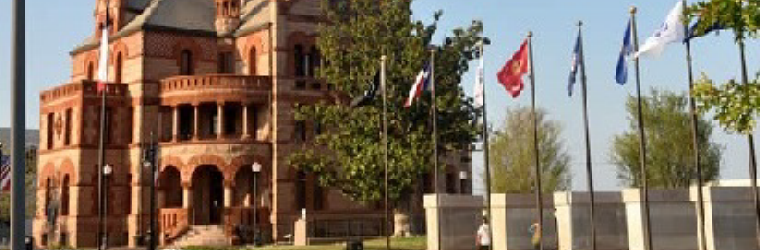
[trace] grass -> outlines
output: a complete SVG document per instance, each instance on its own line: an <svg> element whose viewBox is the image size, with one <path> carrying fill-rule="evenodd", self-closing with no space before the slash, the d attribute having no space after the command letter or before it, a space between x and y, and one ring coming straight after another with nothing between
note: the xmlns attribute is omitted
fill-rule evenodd
<svg viewBox="0 0 760 250"><path fill-rule="evenodd" d="M426 237L408 237L406 238L391 238L391 248L394 250L426 250ZM345 243L335 243L337 244L314 245L310 246L296 247L298 246L282 245L276 246L274 245L261 247L255 249L270 250L342 250L346 249ZM386 242L384 237L377 239L369 239L364 241L364 250L380 250L385 249ZM247 248L223 248L201 247L188 247L183 250L241 250Z"/></svg>

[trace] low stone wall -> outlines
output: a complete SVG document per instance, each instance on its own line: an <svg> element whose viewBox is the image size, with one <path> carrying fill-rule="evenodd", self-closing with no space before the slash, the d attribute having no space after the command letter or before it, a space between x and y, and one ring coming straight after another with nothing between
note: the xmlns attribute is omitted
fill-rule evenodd
<svg viewBox="0 0 760 250"><path fill-rule="evenodd" d="M680 189L676 190L650 190L649 195L650 221L653 249L672 250L694 250L698 249L697 222L697 217L695 205L690 199L689 190L685 189ZM629 244L629 250L645 250L644 221L645 217L643 212L644 210L641 193L639 189L630 189L622 191L623 199L626 204Z"/></svg>
<svg viewBox="0 0 760 250"><path fill-rule="evenodd" d="M531 236L529 229L532 224L537 222L536 219L535 196L531 194L492 194L491 212L493 228L493 250L532 250L531 240ZM544 250L557 249L558 245L554 205L552 196L549 194L544 196L543 207L544 207L542 215L544 222L543 238Z"/></svg>
<svg viewBox="0 0 760 250"><path fill-rule="evenodd" d="M554 194L554 202L557 212L557 217L559 241L559 249L564 250L582 250L591 249L590 204L590 196L588 192L558 192ZM626 220L626 208L622 201L622 197L620 192L595 192L595 209L596 245L598 250L621 250L628 249L628 236Z"/></svg>
<svg viewBox="0 0 760 250"><path fill-rule="evenodd" d="M479 196L438 194L440 195L431 194L424 197L424 205L426 213L427 239L427 250L475 250L475 238L476 232L482 221L483 204L483 198Z"/></svg>
<svg viewBox="0 0 760 250"><path fill-rule="evenodd" d="M751 189L747 187L703 187L705 206L705 226L707 233L706 241L708 250L759 250L756 231L756 221ZM697 198L696 187L691 190L691 200L696 202Z"/></svg>

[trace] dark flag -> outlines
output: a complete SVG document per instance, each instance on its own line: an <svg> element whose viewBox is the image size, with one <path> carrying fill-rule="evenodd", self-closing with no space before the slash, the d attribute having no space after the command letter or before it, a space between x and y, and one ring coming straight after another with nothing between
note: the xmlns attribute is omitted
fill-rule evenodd
<svg viewBox="0 0 760 250"><path fill-rule="evenodd" d="M379 71L374 75L373 82L369 84L368 88L362 96L357 97L352 100L350 106L353 107L359 107L367 105L379 94L382 95L382 90L380 87L380 73Z"/></svg>
<svg viewBox="0 0 760 250"><path fill-rule="evenodd" d="M627 83L628 73L628 58L634 51L631 40L631 21L629 20L626 28L622 46L616 68L616 82L622 85Z"/></svg>
<svg viewBox="0 0 760 250"><path fill-rule="evenodd" d="M702 21L701 20L697 20L686 32L686 36L683 42L686 43L691 41L691 39L695 38L702 37L714 31L716 32L716 34L721 30L725 29L725 27L719 23L717 22L714 23L705 30L702 32L698 32L697 28L701 25Z"/></svg>
<svg viewBox="0 0 760 250"><path fill-rule="evenodd" d="M577 73L579 68L581 58L579 52L580 54L581 39L580 32L579 34L576 41L572 55L571 64L571 68L568 83L568 96L572 96L573 87L576 82L577 77Z"/></svg>

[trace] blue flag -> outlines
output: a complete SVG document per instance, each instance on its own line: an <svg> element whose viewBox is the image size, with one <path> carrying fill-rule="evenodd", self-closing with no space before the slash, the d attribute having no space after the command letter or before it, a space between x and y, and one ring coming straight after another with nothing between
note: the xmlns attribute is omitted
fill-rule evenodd
<svg viewBox="0 0 760 250"><path fill-rule="evenodd" d="M701 24L701 20L697 20L694 24L690 26L688 30L686 32L686 36L683 42L685 43L690 42L691 39L701 37L706 35L714 31L719 31L725 29L725 27L720 24L721 23L716 22L709 26L705 31L697 33L697 27Z"/></svg>
<svg viewBox="0 0 760 250"><path fill-rule="evenodd" d="M577 77L577 73L579 68L581 57L580 55L581 37L579 32L576 42L573 53L572 52L571 66L568 84L568 96L572 96L573 88L573 87L576 82Z"/></svg>
<svg viewBox="0 0 760 250"><path fill-rule="evenodd" d="M631 40L631 21L629 20L625 33L622 46L616 68L616 82L622 85L627 83L628 73L628 58L634 51Z"/></svg>

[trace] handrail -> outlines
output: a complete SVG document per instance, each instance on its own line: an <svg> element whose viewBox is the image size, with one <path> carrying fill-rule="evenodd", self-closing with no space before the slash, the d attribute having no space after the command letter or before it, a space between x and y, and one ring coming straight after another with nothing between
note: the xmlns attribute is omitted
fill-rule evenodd
<svg viewBox="0 0 760 250"><path fill-rule="evenodd" d="M270 91L272 86L272 78L269 76L254 76L246 75L224 74L207 74L205 75L179 76L167 78L161 81L160 86L160 92L165 93L176 91L206 89L221 89L228 88L265 91Z"/></svg>

